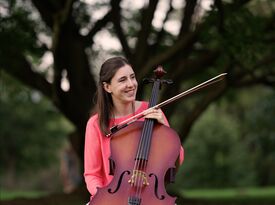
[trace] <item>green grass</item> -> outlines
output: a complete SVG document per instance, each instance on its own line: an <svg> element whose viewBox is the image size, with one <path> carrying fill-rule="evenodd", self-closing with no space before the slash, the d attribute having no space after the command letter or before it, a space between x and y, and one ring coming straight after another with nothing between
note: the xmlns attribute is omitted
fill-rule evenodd
<svg viewBox="0 0 275 205"><path fill-rule="evenodd" d="M218 189L196 189L192 190L190 189L182 190L178 193L186 199L190 199L201 200L207 204L214 204L212 205L220 204L224 204L228 205L235 204L249 205L270 204L275 204L275 187L269 187L265 188L246 188L222 189L224 188ZM42 196L45 196L49 193L38 191L14 191L0 190L0 199L4 201L20 198L27 198L34 199L38 198ZM69 204L81 204L79 203L85 204L84 202L82 203L83 199L78 196L72 196L69 201L72 202ZM59 204L56 202L58 197L54 196L55 204ZM60 201L65 201L64 196ZM69 199L67 195L65 197Z"/></svg>
<svg viewBox="0 0 275 205"><path fill-rule="evenodd" d="M246 188L222 189L224 188L218 189L202 189L188 190L188 189L180 191L181 195L187 198L197 199L216 200L255 200L253 199L258 200L264 199L269 200L274 200L275 202L275 187L268 187L264 188Z"/></svg>
<svg viewBox="0 0 275 205"><path fill-rule="evenodd" d="M47 193L46 192L38 191L21 191L23 190L19 191L14 191L0 190L0 200L9 200L17 198L36 198L47 195Z"/></svg>

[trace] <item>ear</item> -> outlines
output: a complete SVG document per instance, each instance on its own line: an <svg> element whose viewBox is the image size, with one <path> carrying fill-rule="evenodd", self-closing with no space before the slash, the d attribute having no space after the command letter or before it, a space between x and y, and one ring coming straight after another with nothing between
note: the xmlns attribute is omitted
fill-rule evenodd
<svg viewBox="0 0 275 205"><path fill-rule="evenodd" d="M111 93L112 93L110 86L111 85L105 82L103 82L103 87L106 92Z"/></svg>

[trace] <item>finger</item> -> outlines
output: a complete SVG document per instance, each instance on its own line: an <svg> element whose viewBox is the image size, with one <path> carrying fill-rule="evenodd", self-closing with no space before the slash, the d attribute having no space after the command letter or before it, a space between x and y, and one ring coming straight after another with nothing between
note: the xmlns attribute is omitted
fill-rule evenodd
<svg viewBox="0 0 275 205"><path fill-rule="evenodd" d="M163 120L163 118L162 113L158 113L155 112L148 114L145 116L144 117L148 119L148 118L152 119L156 119L157 121L162 122Z"/></svg>
<svg viewBox="0 0 275 205"><path fill-rule="evenodd" d="M146 115L150 114L155 113L155 109L151 109L153 108L146 110L144 113L144 115Z"/></svg>

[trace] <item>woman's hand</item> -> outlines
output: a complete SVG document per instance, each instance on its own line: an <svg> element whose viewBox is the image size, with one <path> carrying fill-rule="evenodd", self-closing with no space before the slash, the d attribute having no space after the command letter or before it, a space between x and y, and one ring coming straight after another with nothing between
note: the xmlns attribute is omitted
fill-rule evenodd
<svg viewBox="0 0 275 205"><path fill-rule="evenodd" d="M147 118L154 119L158 121L160 123L165 125L165 121L164 116L161 110L162 109L156 108L158 109L148 109L148 110L144 112L144 117Z"/></svg>

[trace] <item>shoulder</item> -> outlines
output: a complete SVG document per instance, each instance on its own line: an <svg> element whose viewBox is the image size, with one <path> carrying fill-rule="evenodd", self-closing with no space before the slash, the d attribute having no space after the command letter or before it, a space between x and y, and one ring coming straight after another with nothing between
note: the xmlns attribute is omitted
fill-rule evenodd
<svg viewBox="0 0 275 205"><path fill-rule="evenodd" d="M94 135L93 137L94 139L95 135L100 135L101 133L98 120L98 115L96 114L92 116L91 116L88 121L86 125L86 135Z"/></svg>
<svg viewBox="0 0 275 205"><path fill-rule="evenodd" d="M136 106L137 110L141 110L139 109L143 110L148 108L149 103L146 101L136 101Z"/></svg>
<svg viewBox="0 0 275 205"><path fill-rule="evenodd" d="M98 114L94 114L96 115L92 115L87 122L87 127L96 126L98 126Z"/></svg>

